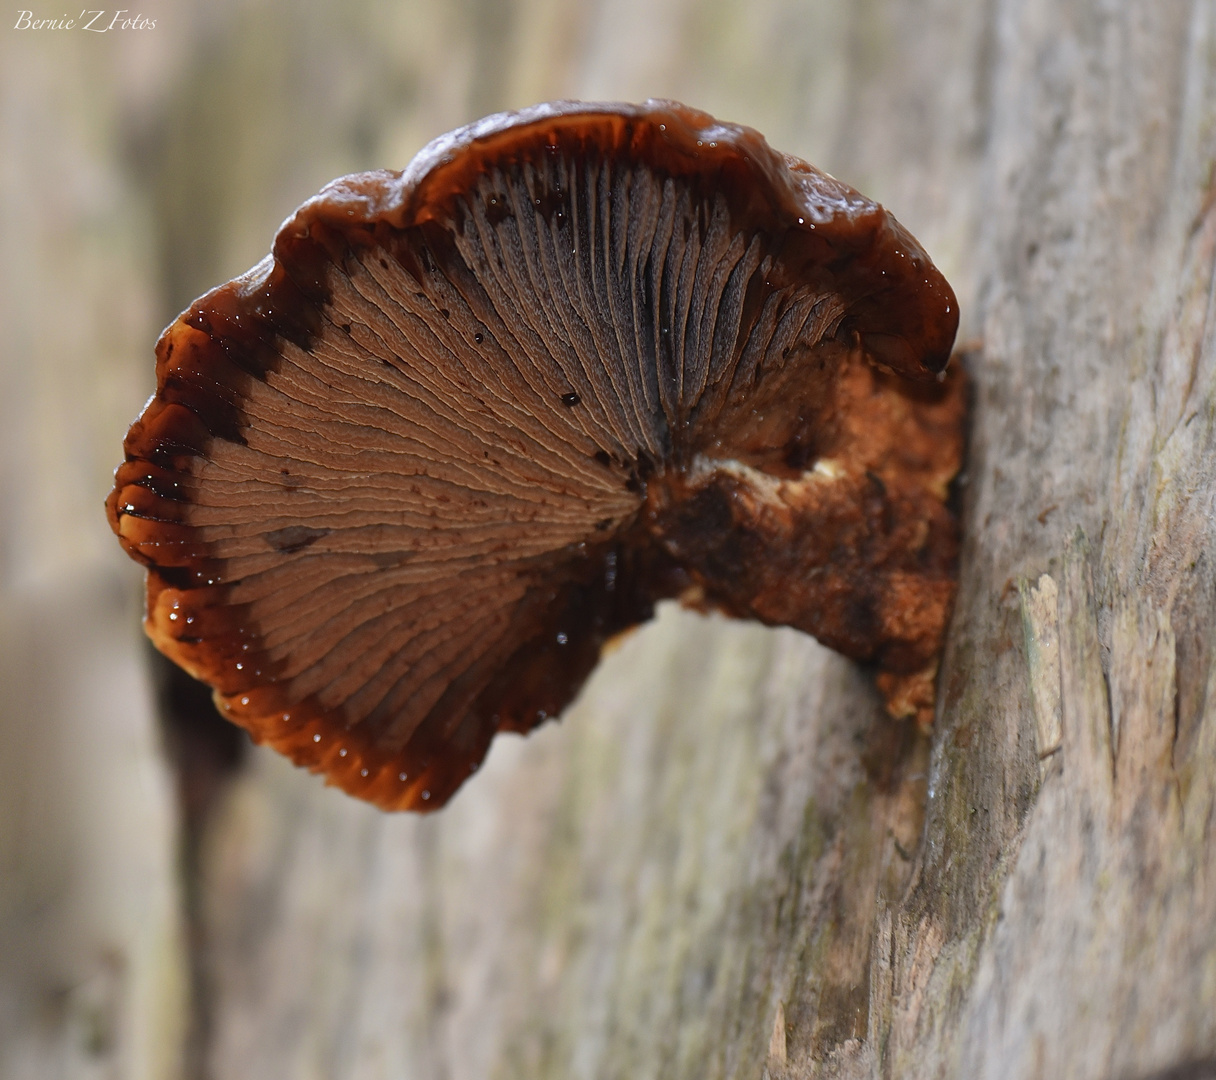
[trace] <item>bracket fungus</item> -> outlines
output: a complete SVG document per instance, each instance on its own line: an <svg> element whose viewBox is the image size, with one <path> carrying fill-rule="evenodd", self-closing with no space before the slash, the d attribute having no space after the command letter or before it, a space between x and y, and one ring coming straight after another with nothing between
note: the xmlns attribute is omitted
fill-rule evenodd
<svg viewBox="0 0 1216 1080"><path fill-rule="evenodd" d="M936 666L953 597L958 539L946 492L961 463L964 393L960 375L943 377L957 327L953 291L909 233L879 205L802 161L773 151L759 134L668 101L635 105L559 103L492 117L435 140L402 172L368 172L337 179L287 220L261 264L198 300L165 331L157 346L157 391L129 431L107 514L125 550L148 568L146 628L157 647L213 689L222 712L264 742L382 808L430 810L443 804L482 760L496 731L526 732L570 703L610 637L649 618L660 598L805 631L847 656L873 665L891 714L931 720Z"/></svg>

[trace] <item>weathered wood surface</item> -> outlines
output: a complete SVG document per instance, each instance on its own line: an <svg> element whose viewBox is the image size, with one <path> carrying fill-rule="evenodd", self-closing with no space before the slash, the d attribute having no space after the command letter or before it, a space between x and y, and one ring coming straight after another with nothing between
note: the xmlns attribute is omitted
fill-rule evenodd
<svg viewBox="0 0 1216 1080"><path fill-rule="evenodd" d="M495 744L487 766L441 815L386 818L257 751L213 807L191 861L190 947L156 969L145 942L180 941L172 911L101 934L159 998L106 991L114 1035L94 1056L63 1056L81 1024L48 1019L41 1042L23 1036L19 1074L170 1075L175 1044L189 1074L214 1077L1067 1077L1134 1080L1186 1062L1216 1062L1216 445L1216 276L1216 5L1210 0L889 0L859 4L742 2L376 4L165 6L161 50L99 60L98 100L119 149L106 151L14 95L18 77L6 63L4 149L19 143L13 117L31 116L141 206L148 246L161 252L162 321L198 291L257 260L279 218L333 173L405 161L428 136L486 111L550 97L675 97L763 129L775 146L805 156L885 202L924 242L960 292L975 392L961 593L942 675L939 724L928 742L887 725L865 675L804 637L668 610L609 657L561 724ZM79 812L31 833L5 802L4 941L22 930L13 896L33 895L30 851L51 838L91 837ZM76 315L52 334L12 303L5 316L56 360L105 322ZM0 1011L47 983L36 964L0 963ZM18 594L13 550L33 565L43 554L10 520L4 524L5 615ZM66 56L9 36L3 54L46 83ZM88 232L72 227L73 304L89 301ZM96 874L66 892L61 918L121 889ZM152 896L173 895L164 843L141 848ZM19 503L28 459L6 431L4 495ZM98 262L146 291L153 275L136 253ZM4 353L6 386L27 393L25 354ZM38 705L6 693L5 732ZM55 730L68 746L88 710L71 706ZM191 964L196 974L189 1016L173 988ZM144 791L141 812L167 828L166 807ZM100 625L125 616L95 590ZM47 637L67 645L65 616L49 616ZM49 484L74 466L43 454ZM113 790L99 786L103 809L123 821ZM135 766L107 757L108 777Z"/></svg>
<svg viewBox="0 0 1216 1080"><path fill-rule="evenodd" d="M123 105L140 93L148 68L135 40L102 49L80 36L33 40L11 29L18 11L9 10L0 33L0 501L6 509L0 520L0 1076L7 1080L77 1077L153 1080L178 1074L186 1019L185 964L174 867L175 814L171 778L159 754L138 626L139 600L98 509L111 475L114 443L147 385L145 347L158 315L150 253L151 221L125 180L122 146Z"/></svg>

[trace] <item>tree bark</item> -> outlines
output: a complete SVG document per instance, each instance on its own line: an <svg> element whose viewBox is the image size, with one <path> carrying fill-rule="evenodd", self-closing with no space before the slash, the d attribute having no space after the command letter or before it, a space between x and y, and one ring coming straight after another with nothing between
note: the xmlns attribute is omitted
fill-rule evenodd
<svg viewBox="0 0 1216 1080"><path fill-rule="evenodd" d="M475 0L436 15L426 4L396 6L394 33L376 33L390 14L369 0L344 21L319 4L286 11L217 5L210 46L163 76L167 102L140 147L156 177L149 204L164 244L167 318L195 293L258 259L280 217L333 171L404 163L425 138L482 112L555 96L632 99L663 93L749 125L884 202L920 238L959 292L974 401L960 504L964 537L959 596L940 677L937 724L927 739L885 719L868 675L803 636L665 608L606 659L559 725L496 741L486 765L443 812L426 818L381 815L258 750L213 805L194 864L194 1041L187 1070L200 1077L979 1077L1107 1080L1216 1075L1216 274L1216 4L1211 0L867 0L858 4L665 0L578 5L516 0L485 21ZM226 129L216 87L253 108L259 138ZM209 132L205 171L193 139Z"/></svg>
<svg viewBox="0 0 1216 1080"><path fill-rule="evenodd" d="M836 116L814 132L835 171L880 193L956 272L980 346L966 357L976 388L964 514L967 548L931 747L889 729L863 676L801 638L668 611L607 662L560 728L496 750L479 782L436 820L382 820L346 803L302 790L287 817L264 786L245 785L218 832L214 866L227 868L216 917L217 1071L234 1076L243 1061L290 1075L321 1059L355 1075L385 1059L402 1075L639 1076L1137 1076L1216 1052L1216 902L1212 874L1213 726L1206 697L1212 669L1213 377L1208 325L1216 222L1207 188L1214 141L1211 5L992 4L985 8L865 6L804 57L809 68L843 44ZM275 845L255 891L242 885L256 861L237 839L269 817ZM265 1032L295 1015L299 1039Z"/></svg>

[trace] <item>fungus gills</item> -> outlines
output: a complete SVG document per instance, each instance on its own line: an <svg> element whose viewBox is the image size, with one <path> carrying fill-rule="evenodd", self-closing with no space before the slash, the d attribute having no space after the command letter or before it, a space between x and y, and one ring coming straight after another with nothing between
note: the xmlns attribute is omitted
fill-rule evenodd
<svg viewBox="0 0 1216 1080"><path fill-rule="evenodd" d="M146 629L159 649L213 688L222 712L264 742L382 808L435 810L479 766L496 731L524 732L563 711L594 666L606 639L649 618L661 598L802 630L849 657L873 665L891 714L931 720L935 669L953 597L958 531L945 499L961 458L962 378L945 370L958 322L952 290L913 238L881 207L806 163L772 151L759 134L667 101L636 106L563 103L492 117L436 140L406 169L344 176L301 207L279 232L270 258L192 304L157 343L157 392L129 432L107 514L126 551L148 568Z"/></svg>

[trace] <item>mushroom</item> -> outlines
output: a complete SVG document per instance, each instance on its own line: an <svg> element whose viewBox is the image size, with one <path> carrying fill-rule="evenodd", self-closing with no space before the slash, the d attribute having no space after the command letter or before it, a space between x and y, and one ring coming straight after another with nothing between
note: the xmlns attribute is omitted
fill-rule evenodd
<svg viewBox="0 0 1216 1080"><path fill-rule="evenodd" d="M847 656L873 665L891 713L931 720L935 669L953 597L958 531L946 495L960 461L964 390L958 374L941 379L958 325L954 293L910 234L880 206L802 161L773 152L759 134L669 101L638 105L558 103L491 117L435 140L402 172L374 171L336 179L283 224L265 261L190 305L157 343L157 391L130 430L106 510L126 551L147 567L146 630L158 648L213 689L221 711L262 741L381 808L427 810L441 806L481 762L496 731L527 732L571 702L610 638L649 618L660 598L805 631Z"/></svg>

